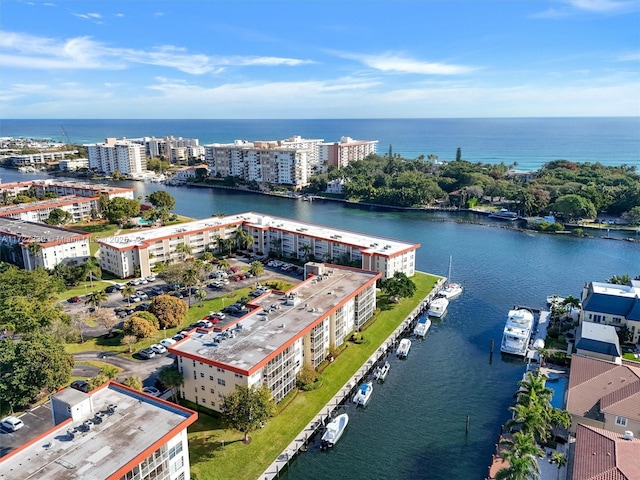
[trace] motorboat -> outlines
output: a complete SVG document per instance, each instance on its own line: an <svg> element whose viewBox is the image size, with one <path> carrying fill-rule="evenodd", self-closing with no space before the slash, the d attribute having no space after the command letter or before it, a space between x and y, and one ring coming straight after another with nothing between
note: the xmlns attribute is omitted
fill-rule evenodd
<svg viewBox="0 0 640 480"><path fill-rule="evenodd" d="M513 221L518 219L518 215L516 212L512 212L502 207L499 211L491 213L489 216L489 218L497 219L502 220Z"/></svg>
<svg viewBox="0 0 640 480"><path fill-rule="evenodd" d="M353 403L357 406L366 406L370 399L373 391L373 386L372 382L368 382L361 385L358 390L353 397Z"/></svg>
<svg viewBox="0 0 640 480"><path fill-rule="evenodd" d="M397 350L397 354L398 358L405 358L408 356L410 348L411 348L411 342L410 340L405 338L401 340L398 346Z"/></svg>
<svg viewBox="0 0 640 480"><path fill-rule="evenodd" d="M421 316L418 321L414 329L414 335L419 338L424 338L426 335L431 325L431 320L424 316Z"/></svg>
<svg viewBox="0 0 640 480"><path fill-rule="evenodd" d="M447 282L444 287L438 294L438 295L448 299L453 299L457 297L463 293L463 288L461 284L451 282L451 274L452 260L452 256L450 256L449 269L448 273Z"/></svg>
<svg viewBox="0 0 640 480"><path fill-rule="evenodd" d="M321 449L324 450L331 448L336 444L343 434L348 424L349 419L348 414L344 413L339 415L328 424L324 433L321 439Z"/></svg>
<svg viewBox="0 0 640 480"><path fill-rule="evenodd" d="M448 307L449 303L448 299L444 297L437 297L430 302L429 307L427 312L429 316L439 318L445 314Z"/></svg>
<svg viewBox="0 0 640 480"><path fill-rule="evenodd" d="M525 356L528 349L534 322L534 317L531 311L524 309L515 309L509 311L508 318L505 324L501 345L501 352L512 355L521 356Z"/></svg>
<svg viewBox="0 0 640 480"><path fill-rule="evenodd" d="M555 294L553 295L547 296L546 301L548 306L553 307L560 307L566 298L562 297L561 297Z"/></svg>
<svg viewBox="0 0 640 480"><path fill-rule="evenodd" d="M386 378L388 374L390 368L390 364L387 360L383 365L379 365L374 371L373 375L375 380L379 382L383 382Z"/></svg>

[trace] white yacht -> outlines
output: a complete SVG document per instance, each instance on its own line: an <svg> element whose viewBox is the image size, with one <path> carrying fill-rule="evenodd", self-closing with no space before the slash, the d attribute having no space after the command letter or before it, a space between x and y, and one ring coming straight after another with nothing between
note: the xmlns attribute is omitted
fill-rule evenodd
<svg viewBox="0 0 640 480"><path fill-rule="evenodd" d="M334 446L341 437L348 424L349 419L348 414L344 413L339 415L328 424L324 433L321 439L321 449L325 450Z"/></svg>
<svg viewBox="0 0 640 480"><path fill-rule="evenodd" d="M414 329L414 335L419 338L424 338L426 335L431 325L431 320L424 316L421 316L418 321Z"/></svg>
<svg viewBox="0 0 640 480"><path fill-rule="evenodd" d="M359 386L358 390L353 397L353 402L358 406L366 406L370 399L373 391L373 386L372 382L368 382Z"/></svg>
<svg viewBox="0 0 640 480"><path fill-rule="evenodd" d="M449 301L444 297L437 297L430 302L429 307L427 312L429 316L439 318L445 314L449 304Z"/></svg>
<svg viewBox="0 0 640 480"><path fill-rule="evenodd" d="M534 322L534 317L531 311L524 309L509 310L508 318L504 328L501 346L501 352L508 354L520 356L525 356L527 352L530 340Z"/></svg>
<svg viewBox="0 0 640 480"><path fill-rule="evenodd" d="M405 338L401 340L399 344L396 352L398 357L401 358L405 358L408 356L410 348L411 348L411 342L410 340Z"/></svg>

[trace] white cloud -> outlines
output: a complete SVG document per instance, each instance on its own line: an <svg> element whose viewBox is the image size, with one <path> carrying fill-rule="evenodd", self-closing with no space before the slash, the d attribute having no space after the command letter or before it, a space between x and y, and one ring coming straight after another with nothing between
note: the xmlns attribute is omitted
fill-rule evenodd
<svg viewBox="0 0 640 480"><path fill-rule="evenodd" d="M637 0L563 0L575 9L591 12L602 13L628 11L633 10L638 8L638 4Z"/></svg>
<svg viewBox="0 0 640 480"><path fill-rule="evenodd" d="M8 67L31 69L122 69L131 64L142 64L160 66L178 70L193 75L220 74L226 66L297 66L314 62L308 60L269 56L260 57L249 56L214 57L203 54L194 54L181 47L170 45L165 45L146 50L110 47L87 36L70 38L66 40L41 37L11 32L3 32L0 36L0 50L3 66Z"/></svg>
<svg viewBox="0 0 640 480"><path fill-rule="evenodd" d="M473 71L475 68L467 66L443 63L426 62L413 59L397 53L388 53L377 55L372 55L348 53L342 53L338 52L337 55L341 57L358 61L371 68L385 72L390 72L405 73L427 75L454 75L467 73Z"/></svg>

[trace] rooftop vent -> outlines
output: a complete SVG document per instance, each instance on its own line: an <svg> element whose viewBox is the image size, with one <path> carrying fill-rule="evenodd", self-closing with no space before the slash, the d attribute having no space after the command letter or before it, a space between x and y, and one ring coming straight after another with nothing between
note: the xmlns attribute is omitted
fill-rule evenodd
<svg viewBox="0 0 640 480"><path fill-rule="evenodd" d="M629 441L633 440L634 436L633 432L629 430L630 431L625 431L623 437L624 440L628 440Z"/></svg>

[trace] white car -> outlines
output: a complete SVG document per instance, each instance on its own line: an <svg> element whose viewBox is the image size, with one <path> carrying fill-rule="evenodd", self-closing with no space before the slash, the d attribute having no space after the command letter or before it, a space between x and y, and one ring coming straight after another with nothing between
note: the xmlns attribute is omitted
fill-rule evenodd
<svg viewBox="0 0 640 480"><path fill-rule="evenodd" d="M145 278L147 281L148 282L153 282L157 279L153 276L148 276Z"/></svg>
<svg viewBox="0 0 640 480"><path fill-rule="evenodd" d="M159 342L159 344L167 348L171 346L177 342L175 339L171 338L166 338Z"/></svg>
<svg viewBox="0 0 640 480"><path fill-rule="evenodd" d="M160 344L153 344L148 348L152 350L157 354L163 354L167 352L167 348L164 346Z"/></svg>
<svg viewBox="0 0 640 480"><path fill-rule="evenodd" d="M141 299L143 300L147 300L149 299L148 295L145 292L141 291L137 291L139 292L136 292L136 296Z"/></svg>
<svg viewBox="0 0 640 480"><path fill-rule="evenodd" d="M9 416L5 418L0 422L2 428L10 432L14 432L22 428L24 424L22 420L14 416Z"/></svg>
<svg viewBox="0 0 640 480"><path fill-rule="evenodd" d="M142 392L154 396L159 396L161 392L156 388L154 387L143 387Z"/></svg>

